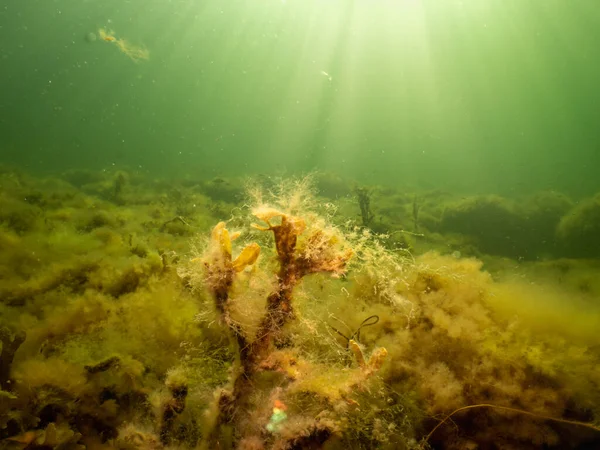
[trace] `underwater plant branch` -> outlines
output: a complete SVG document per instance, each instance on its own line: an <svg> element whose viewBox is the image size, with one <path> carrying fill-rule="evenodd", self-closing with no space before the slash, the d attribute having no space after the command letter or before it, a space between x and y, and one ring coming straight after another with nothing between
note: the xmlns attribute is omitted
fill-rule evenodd
<svg viewBox="0 0 600 450"><path fill-rule="evenodd" d="M230 234L226 227L225 222L220 222L213 228L207 250L203 256L191 261L203 264L204 272L204 281L213 298L221 321L230 331L230 335L235 342L239 358L236 362L236 367L231 374L230 385L233 392L223 388L218 396L216 416L207 437L208 448L217 448L219 440L219 430L222 425L233 421L235 404L244 390L243 387L252 370L252 347L247 338L241 325L231 317L230 306L230 291L237 274L255 263L260 253L260 247L255 243L247 245L234 260L232 253L232 241L238 237L239 233ZM173 408L166 410L163 419L169 429L175 417L181 413L175 394Z"/></svg>
<svg viewBox="0 0 600 450"><path fill-rule="evenodd" d="M204 276L204 285L212 295L221 323L227 327L230 337L234 337L237 356L226 387L217 390L212 409L213 414L208 423L204 449L220 448L221 439L232 430L237 430L232 438L234 443L255 439L262 442L265 436L259 437L256 424L257 417L263 415L263 410L254 408L257 383L264 383L261 372L279 370L274 362L279 357L276 350L282 331L287 323L295 319L294 308L294 290L306 275L321 273L337 277L343 276L354 253L345 237L335 227L316 221L307 226L303 218L263 206L253 210L254 216L261 221L262 225L252 224L252 228L272 233L274 244L275 282L267 296L263 312L251 337L243 324L236 321L233 314L235 302L245 300L232 297L232 289L238 273L257 260L261 248L256 244L250 244L234 259L232 255L231 241L237 237L237 233L230 233L222 221L213 228L209 244L201 257L191 260L199 264ZM344 337L358 362L356 375L348 386L349 390L362 388L366 380L379 370L386 358L387 352L384 348L376 349L365 356L359 343L361 328L376 324L380 319L376 314L362 321L356 330L350 330L350 338ZM271 392L272 399L277 402L281 393L276 393L280 386ZM169 417L162 421L170 428ZM169 410L168 414L178 414Z"/></svg>
<svg viewBox="0 0 600 450"><path fill-rule="evenodd" d="M267 227L253 224L253 227L262 231L272 231L280 267L277 276L277 289L268 296L265 315L261 322L254 345L255 349L255 354L259 359L267 350L274 335L290 320L294 319L294 314L292 302L293 291L303 277L309 274L321 272L339 276L345 272L347 263L353 254L351 250L342 251L334 247L338 241L332 236L327 235L322 229L313 230L304 242L301 250L297 248L298 238L306 229L306 224L304 220L272 209L259 209L254 212L255 216L267 224ZM282 221L277 225L272 225L271 220L278 216Z"/></svg>
<svg viewBox="0 0 600 450"><path fill-rule="evenodd" d="M591 423L559 418L535 413L521 409L490 404L480 404L466 406L459 408L450 413L435 426L423 440L426 444L437 430L439 428L453 416L458 413L464 411L479 408L490 408L526 415L536 418L555 422L584 427L596 431L600 432L600 426Z"/></svg>
<svg viewBox="0 0 600 450"><path fill-rule="evenodd" d="M294 316L292 305L292 291L297 281L288 276L284 279L278 276L278 289L267 297L266 313L260 323L259 329L257 333L257 338L253 344L254 349L252 353L259 359L262 354L267 351L270 344L275 333L281 329L287 321L291 320Z"/></svg>
<svg viewBox="0 0 600 450"><path fill-rule="evenodd" d="M362 224L364 227L368 227L374 218L374 215L371 209L370 205L371 195L368 189L363 187L356 187L355 192L358 199L361 214Z"/></svg>
<svg viewBox="0 0 600 450"><path fill-rule="evenodd" d="M265 208L254 212L255 216L267 224L267 226L253 224L254 228L273 233L277 258L279 265L276 288L267 296L264 316L261 320L253 342L245 346L246 340L238 341L239 369L232 374L231 384L232 392L222 391L218 401L218 416L210 434L209 442L215 445L218 441L218 430L224 423L239 424L249 420L250 411L241 411L240 406L247 404L254 391L255 375L261 371L261 363L268 358L272 349L272 343L286 323L294 318L293 303L293 290L304 276L312 273L327 272L338 275L345 271L346 263L352 254L349 250L343 251L336 246L337 240L320 230L313 231L303 243L302 249L298 248L298 237L307 229L303 219L291 216L272 209ZM230 284L228 277L221 281L220 292L228 292ZM223 308L225 320L227 320L227 311L228 299L224 298L217 301ZM225 254L224 265L228 265L230 251L226 245L221 245L223 250L220 254ZM275 216L280 218L280 224L270 223ZM213 241L219 239L213 232ZM233 331L244 339L243 334Z"/></svg>
<svg viewBox="0 0 600 450"><path fill-rule="evenodd" d="M254 243L247 245L240 253L237 258L233 259L232 254L232 241L238 237L239 233L230 234L225 226L225 222L219 222L212 230L211 239L207 254L203 260L205 271L205 280L215 302L215 306L223 323L231 330L238 346L242 364L246 363L249 350L249 344L241 326L231 318L229 292L237 274L255 263L260 253L260 247Z"/></svg>
<svg viewBox="0 0 600 450"><path fill-rule="evenodd" d="M256 211L255 216L264 221L267 227L254 224L253 227L263 231L272 231L274 238L277 255L280 267L277 276L277 289L267 297L266 313L261 321L254 346L257 354L262 353L268 348L273 334L280 329L294 315L292 307L292 291L302 276L300 272L295 253L297 244L297 238L305 230L305 224L303 220L297 218L293 218L274 210ZM277 225L270 224L271 218L281 216L281 223Z"/></svg>

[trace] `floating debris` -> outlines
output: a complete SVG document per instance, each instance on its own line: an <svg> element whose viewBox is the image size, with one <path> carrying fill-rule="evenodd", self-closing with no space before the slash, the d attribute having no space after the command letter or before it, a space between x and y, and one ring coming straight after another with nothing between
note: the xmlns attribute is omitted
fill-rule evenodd
<svg viewBox="0 0 600 450"><path fill-rule="evenodd" d="M101 28L97 31L101 39L107 42L112 43L118 47L120 51L127 55L131 59L135 62L142 60L149 60L149 52L146 48L139 46L134 45L123 39L116 37L114 30L106 30L105 28Z"/></svg>

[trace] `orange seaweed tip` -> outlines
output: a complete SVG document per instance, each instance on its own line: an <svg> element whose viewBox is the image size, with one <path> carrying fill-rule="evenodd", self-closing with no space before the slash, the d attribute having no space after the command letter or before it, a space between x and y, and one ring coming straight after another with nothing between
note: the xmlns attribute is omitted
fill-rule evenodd
<svg viewBox="0 0 600 450"><path fill-rule="evenodd" d="M278 409L282 410L282 411L287 409L287 407L284 403L279 400L275 400L274 403L274 408L278 408Z"/></svg>

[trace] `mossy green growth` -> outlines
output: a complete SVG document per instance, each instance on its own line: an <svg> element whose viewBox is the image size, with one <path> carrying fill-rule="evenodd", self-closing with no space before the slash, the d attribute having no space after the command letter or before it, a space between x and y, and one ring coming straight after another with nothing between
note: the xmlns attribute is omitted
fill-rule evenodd
<svg viewBox="0 0 600 450"><path fill-rule="evenodd" d="M599 193L595 197L582 201L560 220L557 230L557 234L565 254L572 257L598 257L600 253L600 195Z"/></svg>
<svg viewBox="0 0 600 450"><path fill-rule="evenodd" d="M256 218L236 209L220 188L210 192L202 182L171 183L142 179L129 172L119 198L114 198L116 173L91 178L84 190L56 181L0 176L2 201L17 214L22 209L39 215L25 228L5 219L0 225L0 326L9 325L13 333L27 332L7 369L0 395L0 446L29 440L31 446L54 442L67 446L135 448L210 448L216 437L222 449L320 448L439 449L502 446L506 448L566 447L597 439L568 423L556 424L539 416L597 422L600 415L597 341L599 288L595 262L568 259L522 262L491 257L482 260L432 252L416 256L397 246L394 231L410 227L410 205L415 197L392 189L374 188L377 212L390 235L382 237L356 225L355 199L318 199L304 179L251 192ZM571 208L569 200L551 193L534 198L525 209L488 199L497 209L516 213L537 208L539 221L564 217L555 239L573 246L577 229L564 215L580 210L592 218L593 201ZM420 229L426 235L413 238L414 249L439 245L445 254L469 240L464 235L451 241L439 233L443 206L453 198L440 193L423 194ZM485 402L527 411L536 416L482 409L463 410L428 435L454 409ZM287 415L269 432L274 407ZM210 229L233 212L234 216L210 237ZM164 226L175 217L184 233ZM192 256L188 252L191 234L198 235ZM344 187L328 180L332 192ZM77 184L85 183L86 176L73 177Z"/></svg>

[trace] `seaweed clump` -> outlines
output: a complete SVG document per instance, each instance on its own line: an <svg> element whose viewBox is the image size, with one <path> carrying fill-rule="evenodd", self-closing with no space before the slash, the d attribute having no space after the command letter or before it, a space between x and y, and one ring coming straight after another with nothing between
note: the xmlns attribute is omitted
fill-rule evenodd
<svg viewBox="0 0 600 450"><path fill-rule="evenodd" d="M103 174L95 184L87 176L75 177L82 190L58 181L1 176L0 212L0 448L141 448L297 449L302 448L353 449L576 448L581 445L599 446L600 384L598 347L597 262L561 260L520 264L519 278L499 281L483 270L481 261L430 252L416 257L372 232L383 220L372 221L369 229L337 214L337 205L320 203L304 180L280 188L272 182L266 190L252 190L250 215L234 214L227 223L218 220L235 207L226 200L210 201L199 184L143 183L129 175L122 189L114 176ZM470 209L456 222L468 227L468 217L486 220L482 211L502 210L518 218L510 236L523 244L532 235L520 227L527 224L541 236L554 236L555 223L563 216L555 241L539 249L562 245L561 251L595 242L593 232L585 233L594 217L594 202L583 202L571 211L584 214L586 221L569 221L570 200L549 192L533 199L529 217L513 203ZM412 196L402 195L388 201L405 209L385 222L391 229L410 226L412 198L413 224L428 232L430 204L425 201L422 214ZM202 236L189 259L177 255L188 247L190 234ZM355 216L356 203L351 199L347 216ZM523 282L524 268L537 278ZM549 273L555 284L540 282ZM579 230L586 239L575 246Z"/></svg>
<svg viewBox="0 0 600 450"><path fill-rule="evenodd" d="M360 209L360 215L363 227L368 227L371 223L374 218L374 214L371 208L371 193L367 188L363 187L358 187L354 190L356 195Z"/></svg>
<svg viewBox="0 0 600 450"><path fill-rule="evenodd" d="M552 305L543 290L523 284L494 283L490 275L482 271L480 262L473 259L458 260L449 256L428 253L421 256L406 270L401 294L416 306L415 316L404 330L396 332L403 337L396 346L390 348L391 365L383 376L396 392L416 391L425 415L420 424L431 431L424 437L434 448L457 449L498 445L502 448L571 448L584 442L598 442L596 422L600 412L596 406L600 398L600 377L591 374L583 376L599 359L592 346L595 324L586 322L584 315L574 311L563 310L563 319L569 313L570 323L550 322ZM539 313L526 315L529 308ZM575 327L587 330L577 334ZM521 314L520 320L515 320L515 314Z"/></svg>
<svg viewBox="0 0 600 450"><path fill-rule="evenodd" d="M300 386L318 378L319 369L315 362L302 357L285 328L297 318L294 305L297 290L303 279L312 274L326 274L339 278L345 274L354 251L341 232L318 217L308 213L304 217L296 211L294 202L305 193L295 192L277 208L263 202L252 209L252 215L264 224L252 224L253 229L273 235L275 251L269 253L276 267L274 275L259 291L266 292L262 314L257 314L253 324L240 322L235 309L245 309L254 294L250 292L247 299L237 291L239 278L247 278L242 284L249 283L253 277L262 278L256 272L261 247L255 242L245 245L235 259L232 255L232 240L239 237L239 233L231 233L222 221L213 228L210 240L203 253L193 259L182 274L196 288L201 282L212 296L221 321L228 329L237 347L237 362L228 386L220 390L215 401L214 416L206 444L210 449L229 440L234 448L307 448L320 445L339 433L343 427L340 416L336 417L334 408L322 410L316 417L292 407L285 414L286 404L292 404L308 392ZM350 344L356 358L358 367L327 388L337 393L331 395L344 403L354 387L359 390L369 377L380 369L387 353L384 348L379 348L366 360L358 343L351 339ZM269 405L275 405L271 413Z"/></svg>
<svg viewBox="0 0 600 450"><path fill-rule="evenodd" d="M445 209L441 220L440 227L443 231L463 234L472 238L480 250L487 253L504 255L514 257L523 257L523 248L520 244L519 237L523 230L524 221L519 215L511 201L497 196L471 197L450 205Z"/></svg>
<svg viewBox="0 0 600 450"><path fill-rule="evenodd" d="M594 197L583 201L562 217L557 229L557 235L562 249L565 255L573 257L596 258L600 257L600 193Z"/></svg>
<svg viewBox="0 0 600 450"><path fill-rule="evenodd" d="M571 245L568 229L576 222L570 218L573 214L569 212L572 207L572 201L564 195L553 191L543 191L518 200L491 195L468 197L456 202L449 203L445 208L438 226L441 231L461 234L475 245L481 252L526 260L532 260L552 256L582 256L579 250L572 251L565 243ZM558 237L556 232L559 228ZM573 242L577 248L577 243Z"/></svg>

